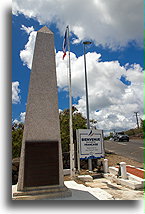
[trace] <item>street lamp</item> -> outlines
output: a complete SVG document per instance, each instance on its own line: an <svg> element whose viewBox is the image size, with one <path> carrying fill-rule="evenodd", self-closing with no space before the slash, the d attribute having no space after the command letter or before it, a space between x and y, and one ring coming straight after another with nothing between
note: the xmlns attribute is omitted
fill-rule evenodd
<svg viewBox="0 0 145 214"><path fill-rule="evenodd" d="M89 109L88 94L88 89L87 76L86 61L86 50L85 46L91 44L91 42L89 41L85 41L83 42L84 48L84 61L85 75L85 80L86 94L86 104L87 118L87 129L90 129L90 125L89 114ZM92 170L92 160L90 159L88 159L88 167L91 172Z"/></svg>

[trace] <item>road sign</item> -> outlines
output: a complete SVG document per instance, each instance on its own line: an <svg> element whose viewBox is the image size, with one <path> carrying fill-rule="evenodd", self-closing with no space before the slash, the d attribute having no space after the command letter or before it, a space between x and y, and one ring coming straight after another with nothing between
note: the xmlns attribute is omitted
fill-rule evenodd
<svg viewBox="0 0 145 214"><path fill-rule="evenodd" d="M78 129L77 131L77 135L78 153L78 158L83 159L92 159L104 157L104 153L103 136L103 132L102 130L90 129Z"/></svg>

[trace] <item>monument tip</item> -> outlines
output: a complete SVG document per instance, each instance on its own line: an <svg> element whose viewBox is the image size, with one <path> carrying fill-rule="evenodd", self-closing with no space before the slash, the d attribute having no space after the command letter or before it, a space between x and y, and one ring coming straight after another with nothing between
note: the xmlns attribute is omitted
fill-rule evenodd
<svg viewBox="0 0 145 214"><path fill-rule="evenodd" d="M37 31L39 32L46 33L53 34L52 30L51 32L50 29L47 29L49 28L45 26L43 27L39 30Z"/></svg>

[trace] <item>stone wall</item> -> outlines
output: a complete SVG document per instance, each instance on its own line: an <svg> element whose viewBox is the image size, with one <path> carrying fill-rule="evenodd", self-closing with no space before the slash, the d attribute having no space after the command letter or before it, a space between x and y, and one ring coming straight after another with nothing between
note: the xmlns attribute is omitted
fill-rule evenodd
<svg viewBox="0 0 145 214"><path fill-rule="evenodd" d="M18 180L19 165L20 158L14 158L12 161L12 185L17 184Z"/></svg>

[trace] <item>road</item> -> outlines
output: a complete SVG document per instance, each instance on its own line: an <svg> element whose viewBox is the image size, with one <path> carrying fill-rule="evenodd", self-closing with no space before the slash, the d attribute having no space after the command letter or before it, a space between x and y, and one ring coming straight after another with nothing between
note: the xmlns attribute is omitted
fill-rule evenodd
<svg viewBox="0 0 145 214"><path fill-rule="evenodd" d="M105 141L104 143L105 151L109 151L122 156L130 158L133 160L143 163L144 163L144 144L143 139L130 139L130 141L128 142L123 142L109 141Z"/></svg>

